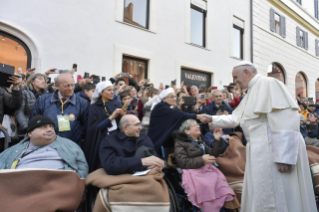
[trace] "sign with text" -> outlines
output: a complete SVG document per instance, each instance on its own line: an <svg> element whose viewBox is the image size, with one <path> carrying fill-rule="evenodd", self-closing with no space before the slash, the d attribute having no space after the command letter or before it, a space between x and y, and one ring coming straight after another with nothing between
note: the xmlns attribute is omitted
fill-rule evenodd
<svg viewBox="0 0 319 212"><path fill-rule="evenodd" d="M211 86L211 74L207 73L200 72L192 70L182 68L181 73L181 81L184 81L184 85L193 86L191 85L196 85L197 87L208 88Z"/></svg>

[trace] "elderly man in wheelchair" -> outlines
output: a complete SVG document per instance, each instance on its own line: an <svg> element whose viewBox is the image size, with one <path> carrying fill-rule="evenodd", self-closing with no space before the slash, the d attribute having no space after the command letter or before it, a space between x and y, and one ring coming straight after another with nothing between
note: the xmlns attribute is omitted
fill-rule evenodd
<svg viewBox="0 0 319 212"><path fill-rule="evenodd" d="M150 211L163 212L168 212L170 207L168 191L163 175L164 161L157 157L156 153L153 149L153 143L148 136L140 134L142 128L139 119L134 115L126 115L122 117L119 125L120 131L112 135L106 136L101 143L99 155L102 168L99 169L89 174L85 182L89 187L90 193L95 187L99 189L94 206L94 212L123 211L127 212L132 211L146 212Z"/></svg>
<svg viewBox="0 0 319 212"><path fill-rule="evenodd" d="M19 143L11 147L0 154L0 199L1 211L26 211L30 212L71 211L75 211L79 205L81 201L85 187L85 178L88 173L88 166L84 154L79 146L71 140L56 135L54 129L55 124L51 119L45 116L39 115L33 117L30 121L27 128L28 136Z"/></svg>

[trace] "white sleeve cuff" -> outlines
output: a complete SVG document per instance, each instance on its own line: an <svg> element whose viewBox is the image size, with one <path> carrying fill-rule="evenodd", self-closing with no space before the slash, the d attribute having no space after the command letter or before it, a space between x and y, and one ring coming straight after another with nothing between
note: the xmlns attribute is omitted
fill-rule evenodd
<svg viewBox="0 0 319 212"><path fill-rule="evenodd" d="M238 126L239 123L237 123L233 120L233 116L231 115L224 115L218 116L214 115L213 117L212 115L212 121L214 128L233 128L237 126Z"/></svg>
<svg viewBox="0 0 319 212"><path fill-rule="evenodd" d="M276 163L283 163L287 164L294 165L297 163L298 154L299 152L300 132L292 131L271 131L272 153L273 157L273 161Z"/></svg>

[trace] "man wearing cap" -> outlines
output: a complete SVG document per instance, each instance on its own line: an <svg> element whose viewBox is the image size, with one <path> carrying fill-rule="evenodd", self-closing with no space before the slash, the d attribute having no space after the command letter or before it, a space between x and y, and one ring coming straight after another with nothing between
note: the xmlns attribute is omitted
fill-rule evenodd
<svg viewBox="0 0 319 212"><path fill-rule="evenodd" d="M69 139L81 146L82 139L84 139L86 131L87 125L88 108L89 104L86 100L74 94L74 81L73 76L69 73L63 73L58 76L56 80L56 86L58 90L51 94L46 94L39 97L34 105L30 115L30 119L36 115L44 115L49 117L55 124L55 129L56 134Z"/></svg>
<svg viewBox="0 0 319 212"><path fill-rule="evenodd" d="M81 178L85 178L88 173L88 166L84 154L79 146L70 140L56 135L54 130L55 124L50 118L40 115L36 115L29 122L27 130L28 136L19 143L4 151L0 156L0 169L24 169L37 168L57 170L70 170L76 172Z"/></svg>
<svg viewBox="0 0 319 212"><path fill-rule="evenodd" d="M244 180L241 207L241 212L310 212L317 211L316 206L305 143L299 129L300 119L298 112L299 108L296 102L283 83L274 78L268 77L264 77L258 74L256 69L252 63L244 61L234 67L232 74L234 82L240 85L241 89L249 89L247 94L237 108L233 111L232 115L220 116L206 116L204 122L211 122L217 128L232 128L240 125L247 139L245 176Z"/></svg>

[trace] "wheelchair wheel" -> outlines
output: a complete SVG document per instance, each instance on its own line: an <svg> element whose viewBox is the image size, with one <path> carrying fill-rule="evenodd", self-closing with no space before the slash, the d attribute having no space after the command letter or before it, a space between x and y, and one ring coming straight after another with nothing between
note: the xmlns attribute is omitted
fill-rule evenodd
<svg viewBox="0 0 319 212"><path fill-rule="evenodd" d="M170 202L170 212L178 212L178 202L175 190L173 186L169 180L165 177L164 178L164 179L167 185L169 194Z"/></svg>

